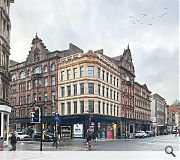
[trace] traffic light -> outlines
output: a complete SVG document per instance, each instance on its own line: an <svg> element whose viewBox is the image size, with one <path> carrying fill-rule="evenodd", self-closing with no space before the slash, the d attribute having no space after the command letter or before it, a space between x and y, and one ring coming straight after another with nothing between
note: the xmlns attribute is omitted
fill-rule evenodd
<svg viewBox="0 0 180 160"><path fill-rule="evenodd" d="M32 109L31 114L31 123L40 123L41 119L40 121L40 108L39 107L35 107L35 109Z"/></svg>

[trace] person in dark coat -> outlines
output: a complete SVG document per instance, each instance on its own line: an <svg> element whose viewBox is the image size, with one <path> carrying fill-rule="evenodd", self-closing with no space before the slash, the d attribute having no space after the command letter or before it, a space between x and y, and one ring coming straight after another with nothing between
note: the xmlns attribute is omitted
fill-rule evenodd
<svg viewBox="0 0 180 160"><path fill-rule="evenodd" d="M12 136L11 137L11 141L12 149L9 150L11 151L15 151L16 149L16 145L17 141L15 133L13 132Z"/></svg>

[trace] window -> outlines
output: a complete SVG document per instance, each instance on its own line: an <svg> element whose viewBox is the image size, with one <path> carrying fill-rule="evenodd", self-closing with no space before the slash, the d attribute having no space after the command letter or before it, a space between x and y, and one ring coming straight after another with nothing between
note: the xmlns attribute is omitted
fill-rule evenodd
<svg viewBox="0 0 180 160"><path fill-rule="evenodd" d="M116 105L114 105L114 117L116 114L115 115L116 112Z"/></svg>
<svg viewBox="0 0 180 160"><path fill-rule="evenodd" d="M77 84L75 84L74 87L74 95L77 95Z"/></svg>
<svg viewBox="0 0 180 160"><path fill-rule="evenodd" d="M116 91L114 91L114 101L116 96Z"/></svg>
<svg viewBox="0 0 180 160"><path fill-rule="evenodd" d="M35 79L34 81L33 79L33 88L36 88L37 86L37 82L39 82Z"/></svg>
<svg viewBox="0 0 180 160"><path fill-rule="evenodd" d="M41 68L42 67L38 67L34 68L33 72L34 74L38 74L42 73Z"/></svg>
<svg viewBox="0 0 180 160"><path fill-rule="evenodd" d="M108 83L109 77L109 73L106 73L106 80Z"/></svg>
<svg viewBox="0 0 180 160"><path fill-rule="evenodd" d="M84 101L80 101L80 113L84 113Z"/></svg>
<svg viewBox="0 0 180 160"><path fill-rule="evenodd" d="M44 94L44 101L48 101L48 95L46 91Z"/></svg>
<svg viewBox="0 0 180 160"><path fill-rule="evenodd" d="M74 104L74 114L77 114L77 101L75 101Z"/></svg>
<svg viewBox="0 0 180 160"><path fill-rule="evenodd" d="M112 88L110 91L110 97L112 100Z"/></svg>
<svg viewBox="0 0 180 160"><path fill-rule="evenodd" d="M65 111L64 103L61 103L61 115L64 115Z"/></svg>
<svg viewBox="0 0 180 160"><path fill-rule="evenodd" d="M31 86L31 82L29 82L31 81L27 82L27 90L30 90Z"/></svg>
<svg viewBox="0 0 180 160"><path fill-rule="evenodd" d="M25 72L22 71L20 74L20 79L24 79L25 77Z"/></svg>
<svg viewBox="0 0 180 160"><path fill-rule="evenodd" d="M90 100L89 99L89 104L88 109L89 113L94 113L94 101Z"/></svg>
<svg viewBox="0 0 180 160"><path fill-rule="evenodd" d="M27 97L27 103L30 104L31 102L31 96L29 94Z"/></svg>
<svg viewBox="0 0 180 160"><path fill-rule="evenodd" d="M67 96L71 96L71 86L67 86Z"/></svg>
<svg viewBox="0 0 180 160"><path fill-rule="evenodd" d="M110 82L112 85L112 75L110 75Z"/></svg>
<svg viewBox="0 0 180 160"><path fill-rule="evenodd" d="M112 103L110 109L110 113L112 116Z"/></svg>
<svg viewBox="0 0 180 160"><path fill-rule="evenodd" d="M55 92L53 92L55 91L51 92L51 99L53 103L55 100Z"/></svg>
<svg viewBox="0 0 180 160"><path fill-rule="evenodd" d="M61 87L61 97L64 97L65 93L64 87Z"/></svg>
<svg viewBox="0 0 180 160"><path fill-rule="evenodd" d="M116 78L114 76L114 87L115 85L115 80Z"/></svg>
<svg viewBox="0 0 180 160"><path fill-rule="evenodd" d="M105 114L105 103L103 101L103 114Z"/></svg>
<svg viewBox="0 0 180 160"><path fill-rule="evenodd" d="M55 76L52 76L51 79L51 84L53 87L56 83Z"/></svg>
<svg viewBox="0 0 180 160"><path fill-rule="evenodd" d="M98 85L98 95L100 95L100 87L101 87L99 83Z"/></svg>
<svg viewBox="0 0 180 160"><path fill-rule="evenodd" d="M98 77L100 80L100 68L98 68Z"/></svg>
<svg viewBox="0 0 180 160"><path fill-rule="evenodd" d="M34 61L37 62L40 60L39 52L37 50L34 54Z"/></svg>
<svg viewBox="0 0 180 160"><path fill-rule="evenodd" d="M52 64L50 69L52 70L50 71L55 71L56 67L55 68L55 64Z"/></svg>
<svg viewBox="0 0 180 160"><path fill-rule="evenodd" d="M103 69L102 74L102 80L104 80L104 75L105 71Z"/></svg>
<svg viewBox="0 0 180 160"><path fill-rule="evenodd" d="M46 64L44 67L44 71L45 73L48 72L48 68Z"/></svg>
<svg viewBox="0 0 180 160"><path fill-rule="evenodd" d="M12 76L12 81L15 81L16 79L16 75L14 73Z"/></svg>
<svg viewBox="0 0 180 160"><path fill-rule="evenodd" d="M90 66L88 68L88 75L89 77L93 77L94 75L94 67Z"/></svg>
<svg viewBox="0 0 180 160"><path fill-rule="evenodd" d="M47 116L48 112L48 110L45 106L44 111L44 116Z"/></svg>
<svg viewBox="0 0 180 160"><path fill-rule="evenodd" d="M80 94L84 94L84 83L81 83L80 86Z"/></svg>
<svg viewBox="0 0 180 160"><path fill-rule="evenodd" d="M61 71L61 81L64 81L64 71Z"/></svg>
<svg viewBox="0 0 180 160"><path fill-rule="evenodd" d="M83 71L84 67L82 65L80 68L80 77L83 77Z"/></svg>
<svg viewBox="0 0 180 160"><path fill-rule="evenodd" d="M74 68L73 71L74 75L74 79L78 78L77 77L77 68Z"/></svg>
<svg viewBox="0 0 180 160"><path fill-rule="evenodd" d="M67 80L70 80L70 69L68 69L67 72Z"/></svg>
<svg viewBox="0 0 180 160"><path fill-rule="evenodd" d="M109 93L109 89L107 87L106 89L106 97L108 98Z"/></svg>
<svg viewBox="0 0 180 160"><path fill-rule="evenodd" d="M89 94L94 94L94 83L88 83L88 86Z"/></svg>
<svg viewBox="0 0 180 160"><path fill-rule="evenodd" d="M71 102L67 102L67 114L71 114Z"/></svg>
<svg viewBox="0 0 180 160"><path fill-rule="evenodd" d="M103 85L102 90L102 95L104 98L105 94L105 87Z"/></svg>
<svg viewBox="0 0 180 160"><path fill-rule="evenodd" d="M35 92L33 95L33 99L36 103L37 99L37 96Z"/></svg>
<svg viewBox="0 0 180 160"><path fill-rule="evenodd" d="M117 87L119 87L119 79L117 79Z"/></svg>
<svg viewBox="0 0 180 160"><path fill-rule="evenodd" d="M101 103L102 102L98 101L98 113L101 113Z"/></svg>
<svg viewBox="0 0 180 160"><path fill-rule="evenodd" d="M107 116L109 113L109 104L107 102L107 109L106 107L107 111Z"/></svg>
<svg viewBox="0 0 180 160"><path fill-rule="evenodd" d="M119 116L119 106L117 106L117 116Z"/></svg>
<svg viewBox="0 0 180 160"><path fill-rule="evenodd" d="M48 78L46 76L44 79L44 86L47 87L48 85Z"/></svg>
<svg viewBox="0 0 180 160"><path fill-rule="evenodd" d="M117 91L117 101L119 101L119 93Z"/></svg>

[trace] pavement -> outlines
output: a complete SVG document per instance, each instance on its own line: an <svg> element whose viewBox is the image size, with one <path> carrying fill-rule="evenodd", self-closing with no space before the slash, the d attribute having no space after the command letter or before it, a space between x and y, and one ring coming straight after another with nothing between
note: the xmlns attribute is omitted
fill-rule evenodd
<svg viewBox="0 0 180 160"><path fill-rule="evenodd" d="M164 150L166 146L172 146L175 151L179 151L180 149L179 140L180 138L173 135L163 135L165 136L160 136L152 137L141 139L130 139L126 140L122 139L98 139L97 142L92 142L92 147L91 151L162 151ZM84 139L72 139L70 140L62 141L58 144L58 148L53 148L53 142L43 142L43 151L86 151L88 150L86 146L86 140ZM17 144L17 151L39 151L40 147L40 142L36 141L19 141ZM11 148L11 144L10 146L4 148L5 151L7 151Z"/></svg>

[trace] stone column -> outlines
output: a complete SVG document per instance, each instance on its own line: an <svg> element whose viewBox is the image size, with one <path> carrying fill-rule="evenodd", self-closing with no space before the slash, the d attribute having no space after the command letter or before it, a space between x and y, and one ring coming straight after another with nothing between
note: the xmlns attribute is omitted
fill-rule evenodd
<svg viewBox="0 0 180 160"><path fill-rule="evenodd" d="M6 125L7 130L6 128L7 132L7 134L6 137L7 135L6 139L6 143L8 146L9 133L9 114L7 114L7 125L6 123L7 127Z"/></svg>
<svg viewBox="0 0 180 160"><path fill-rule="evenodd" d="M4 132L4 112L1 112L1 137L4 137L4 134L3 136Z"/></svg>

